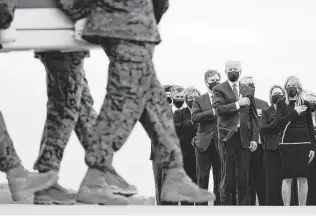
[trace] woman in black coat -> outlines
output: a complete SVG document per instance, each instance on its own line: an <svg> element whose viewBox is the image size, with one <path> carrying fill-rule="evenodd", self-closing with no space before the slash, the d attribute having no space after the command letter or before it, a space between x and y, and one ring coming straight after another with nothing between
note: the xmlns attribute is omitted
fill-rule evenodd
<svg viewBox="0 0 316 216"><path fill-rule="evenodd" d="M308 166L315 156L315 147L316 143L315 138L315 133L312 118L311 106L304 98L303 88L298 78L290 76L286 81L284 86L286 90L286 100L279 100L276 105L280 107L277 114L277 124L276 126L281 128L280 152L282 169L282 196L284 205L290 205L292 179L297 178L299 188L298 197L299 205L306 205L307 194L308 190L308 184L307 180L309 171Z"/></svg>
<svg viewBox="0 0 316 216"><path fill-rule="evenodd" d="M260 124L261 132L261 136L263 141L264 153L264 159L266 178L266 204L270 206L279 206L283 205L281 193L281 186L282 182L281 175L281 159L279 151L279 144L281 140L280 134L281 130L276 124L277 108L277 101L282 100L285 96L285 90L281 86L275 85L270 88L269 95L271 106L262 110L262 115Z"/></svg>

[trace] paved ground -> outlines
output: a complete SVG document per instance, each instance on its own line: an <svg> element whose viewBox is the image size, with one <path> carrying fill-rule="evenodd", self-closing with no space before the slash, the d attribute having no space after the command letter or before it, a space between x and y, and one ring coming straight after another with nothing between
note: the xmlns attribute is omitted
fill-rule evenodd
<svg viewBox="0 0 316 216"><path fill-rule="evenodd" d="M289 215L315 215L311 212L315 212L315 208L311 207L256 207L248 207L238 206L240 207L222 206L219 207L207 206L192 207L188 206L93 206L82 205L72 206L46 206L10 204L6 205L0 205L1 214L10 215L43 215L47 214L54 215L90 215L94 214L111 215L182 215L213 215L240 215L244 216L249 215Z"/></svg>

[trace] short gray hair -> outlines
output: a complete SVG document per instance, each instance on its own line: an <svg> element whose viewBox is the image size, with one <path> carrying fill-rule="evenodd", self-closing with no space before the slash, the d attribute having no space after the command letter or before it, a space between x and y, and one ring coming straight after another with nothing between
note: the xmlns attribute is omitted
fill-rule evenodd
<svg viewBox="0 0 316 216"><path fill-rule="evenodd" d="M210 77L215 76L213 75L218 75L219 77L219 79L221 79L221 75L217 70L213 70L211 69L207 71L206 71L204 75L204 81L205 81Z"/></svg>
<svg viewBox="0 0 316 216"><path fill-rule="evenodd" d="M254 77L250 76L245 76L241 78L240 81L242 83L247 80L252 79L254 79Z"/></svg>
<svg viewBox="0 0 316 216"><path fill-rule="evenodd" d="M197 94L197 96L200 96L201 94L199 90L197 88L193 87L188 87L185 91L184 100L187 101L187 100L192 98L193 99L194 99L192 95Z"/></svg>

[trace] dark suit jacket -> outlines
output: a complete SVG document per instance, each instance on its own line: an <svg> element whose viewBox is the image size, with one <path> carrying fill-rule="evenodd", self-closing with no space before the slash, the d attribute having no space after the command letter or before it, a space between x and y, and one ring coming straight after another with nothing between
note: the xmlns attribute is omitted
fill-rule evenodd
<svg viewBox="0 0 316 216"><path fill-rule="evenodd" d="M237 100L228 81L227 81L218 85L213 88L213 106L215 109L218 116L218 123L219 141L224 144L230 139L233 134L237 129L238 122L240 121L240 131L241 145L245 148L250 148L250 141L254 141L258 142L259 135L259 131L258 126L259 126L258 117L254 96L254 90L250 87L246 85L239 83L239 94L250 99L251 103L250 106L241 107L238 110L235 103Z"/></svg>
<svg viewBox="0 0 316 216"><path fill-rule="evenodd" d="M263 142L263 146L265 150L277 150L280 142L281 140L281 130L279 126L277 126L277 112L272 104L270 107L262 109L262 115L260 123L260 127L262 134L261 138Z"/></svg>
<svg viewBox="0 0 316 216"><path fill-rule="evenodd" d="M268 108L269 106L269 104L265 101L255 97L255 101L257 110L261 110L265 108ZM259 131L260 137L261 139L263 135L261 129L260 130L260 125L261 117L258 117L259 125ZM261 144L263 142L262 138L261 140Z"/></svg>
<svg viewBox="0 0 316 216"><path fill-rule="evenodd" d="M285 104L284 100L279 100L277 103L277 124L281 129L283 131L288 123L291 122L295 122L296 120L300 115L289 105ZM297 127L307 127L309 131L309 136L313 150L316 151L316 145L315 132L312 117L312 109L310 104L308 101L304 101L304 105L307 106L307 110L305 111L306 121L307 126L303 125L299 122L294 123L294 124L298 124ZM296 136L302 136L301 133L297 133Z"/></svg>
<svg viewBox="0 0 316 216"><path fill-rule="evenodd" d="M157 26L162 16L167 10L169 6L169 0L87 0L56 0L58 3L58 7L62 9L69 17L73 21L86 17L88 19L84 30L83 37L85 39L96 36L111 38L116 38L128 40L158 43L161 41Z"/></svg>
<svg viewBox="0 0 316 216"><path fill-rule="evenodd" d="M191 120L191 113L189 109L190 108L185 108L177 110L176 110L173 115L176 131L180 141L180 144L182 152L183 158L195 156L195 150L191 143L192 139L196 136L197 128L198 130L198 126L196 123L195 126Z"/></svg>
<svg viewBox="0 0 316 216"><path fill-rule="evenodd" d="M200 96L194 99L192 107L192 121L194 124L198 124L198 129L194 142L195 147L199 149L201 151L206 151L209 146L212 140L212 138L216 138L217 140L217 118L212 109L212 107L208 93L205 94Z"/></svg>

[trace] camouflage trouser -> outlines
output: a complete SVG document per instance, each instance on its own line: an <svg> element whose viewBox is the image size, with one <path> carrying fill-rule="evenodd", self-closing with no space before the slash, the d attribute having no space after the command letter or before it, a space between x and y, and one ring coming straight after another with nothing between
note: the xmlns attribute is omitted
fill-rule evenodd
<svg viewBox="0 0 316 216"><path fill-rule="evenodd" d="M97 118L97 114L93 108L93 102L83 68L83 62L88 53L84 52L76 52L68 53L53 52L49 53L37 53L36 55L42 62L46 68L47 76L47 93L48 97L47 108L47 116L41 143L40 154L33 168L41 172L46 172L50 170L59 170L64 151L73 130L74 130L82 146L86 149L89 144L89 135Z"/></svg>
<svg viewBox="0 0 316 216"><path fill-rule="evenodd" d="M12 141L7 130L7 128L2 114L0 111L0 171L5 172L9 171L9 170L18 166L21 164L21 161L17 154Z"/></svg>
<svg viewBox="0 0 316 216"><path fill-rule="evenodd" d="M15 9L15 8L17 4L17 0L0 0L0 29L6 29L10 27L11 23L13 20Z"/></svg>
<svg viewBox="0 0 316 216"><path fill-rule="evenodd" d="M110 60L108 75L107 93L97 121L94 134L91 134L91 144L88 148L85 159L88 166L102 170L107 170L113 155L113 151L119 150L125 142L137 121L140 121L148 134L153 139L154 147L154 157L156 162L164 168L182 167L182 156L179 141L175 129L172 113L165 97L164 91L156 76L152 60L153 52L155 45L150 43L113 39L105 39L100 42Z"/></svg>

